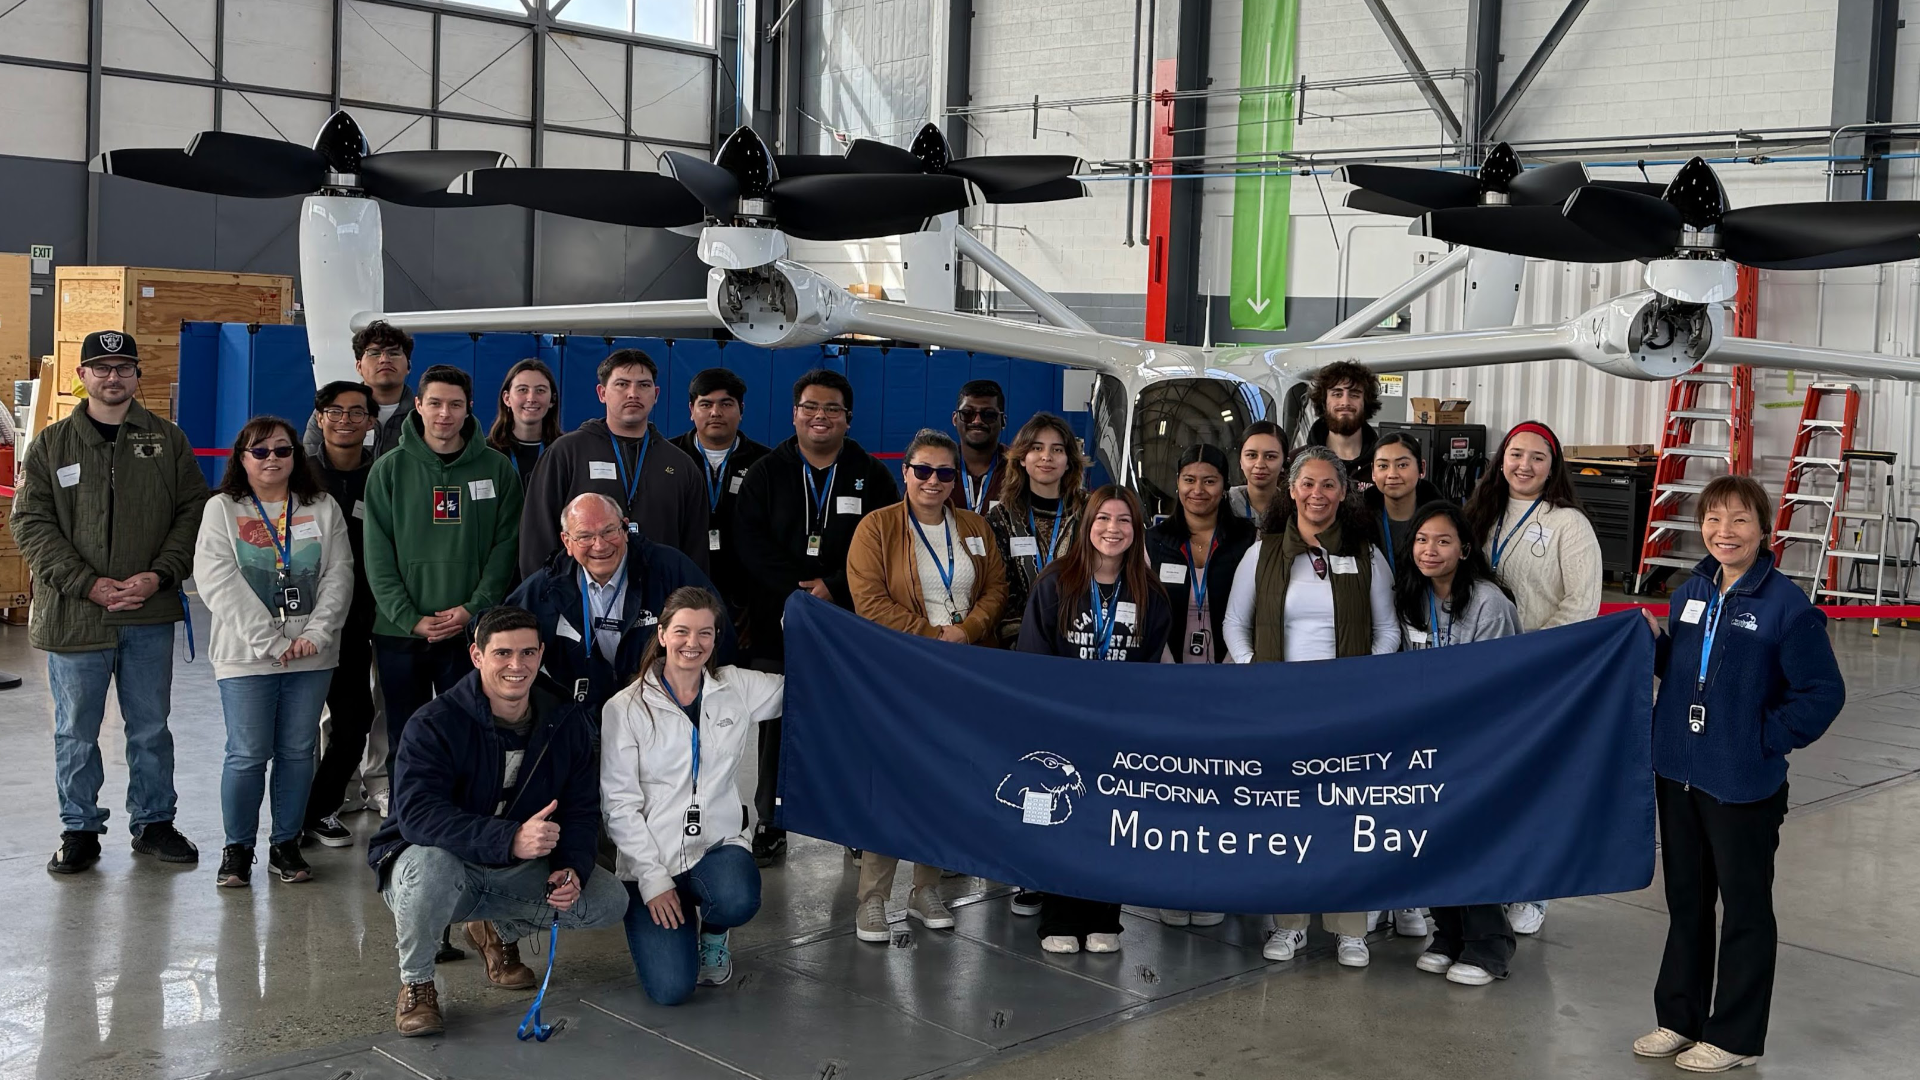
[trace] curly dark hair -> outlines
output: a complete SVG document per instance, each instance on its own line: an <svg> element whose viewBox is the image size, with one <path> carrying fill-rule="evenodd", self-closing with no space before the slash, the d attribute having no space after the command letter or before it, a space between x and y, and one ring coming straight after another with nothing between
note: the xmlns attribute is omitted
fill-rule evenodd
<svg viewBox="0 0 1920 1080"><path fill-rule="evenodd" d="M1338 361L1327 365L1316 372L1310 384L1309 396L1316 413L1323 418L1327 415L1326 400L1331 390L1343 384L1352 384L1362 391L1364 399L1362 421L1370 421L1379 411L1382 404L1378 378L1371 370L1354 361Z"/></svg>
<svg viewBox="0 0 1920 1080"><path fill-rule="evenodd" d="M252 418L238 431L218 491L236 501L247 499L254 493L243 462L247 449L277 432L287 435L292 447L291 467L288 480L289 492L296 505L303 506L311 505L327 492L321 479L303 445L301 437L289 421L276 416L265 415Z"/></svg>
<svg viewBox="0 0 1920 1080"><path fill-rule="evenodd" d="M352 341L352 349L356 361L371 347L400 347L410 360L414 344L410 334L381 320L376 320L354 334Z"/></svg>

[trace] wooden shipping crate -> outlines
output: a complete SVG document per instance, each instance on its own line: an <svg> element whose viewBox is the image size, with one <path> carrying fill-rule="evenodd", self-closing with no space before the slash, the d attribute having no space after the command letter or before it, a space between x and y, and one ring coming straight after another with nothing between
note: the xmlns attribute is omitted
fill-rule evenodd
<svg viewBox="0 0 1920 1080"><path fill-rule="evenodd" d="M31 584L26 564L23 556L16 552L11 554L0 555L0 608L24 609L28 607L31 593Z"/></svg>
<svg viewBox="0 0 1920 1080"><path fill-rule="evenodd" d="M182 321L200 321L281 324L293 321L294 281L287 275L242 274L130 267L64 266L56 268L55 336L59 341L77 341L97 330L116 330L141 336L152 335L178 335Z"/></svg>
<svg viewBox="0 0 1920 1080"><path fill-rule="evenodd" d="M0 385L10 392L12 382L31 378L32 365L30 351L30 302L31 292L30 259L26 255L0 254Z"/></svg>

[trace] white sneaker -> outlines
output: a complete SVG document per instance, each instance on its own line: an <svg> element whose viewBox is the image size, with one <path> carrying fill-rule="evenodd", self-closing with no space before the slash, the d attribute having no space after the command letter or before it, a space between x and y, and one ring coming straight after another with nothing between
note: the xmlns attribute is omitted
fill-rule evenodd
<svg viewBox="0 0 1920 1080"><path fill-rule="evenodd" d="M885 901L880 897L873 897L861 904L856 914L856 936L860 941L876 943L886 943L892 940L892 932L888 922Z"/></svg>
<svg viewBox="0 0 1920 1080"><path fill-rule="evenodd" d="M371 793L370 800L384 822L390 815L390 792L388 788L383 787Z"/></svg>
<svg viewBox="0 0 1920 1080"><path fill-rule="evenodd" d="M1446 972L1447 980L1454 983L1473 986L1486 985L1494 981L1494 977L1484 969L1476 965L1455 962Z"/></svg>
<svg viewBox="0 0 1920 1080"><path fill-rule="evenodd" d="M1429 951L1421 954L1415 963L1419 971L1440 974L1445 974L1456 962L1442 953Z"/></svg>
<svg viewBox="0 0 1920 1080"><path fill-rule="evenodd" d="M1370 962L1370 951L1364 938L1339 935L1336 953L1337 962L1342 966L1357 968L1367 967Z"/></svg>
<svg viewBox="0 0 1920 1080"><path fill-rule="evenodd" d="M1306 937L1306 931L1295 929L1276 929L1269 932L1262 950L1263 958L1274 961L1284 961L1291 960L1300 946L1304 944Z"/></svg>
<svg viewBox="0 0 1920 1080"><path fill-rule="evenodd" d="M1413 908L1411 909L1397 909L1391 913L1393 929L1396 935L1415 938L1424 937L1429 933L1428 921L1423 913L1423 909Z"/></svg>
<svg viewBox="0 0 1920 1080"><path fill-rule="evenodd" d="M1223 922L1225 917L1224 913L1212 912L1190 912L1189 917L1191 925L1198 927L1207 927L1219 925Z"/></svg>
<svg viewBox="0 0 1920 1080"><path fill-rule="evenodd" d="M1635 1040L1632 1047L1635 1054L1642 1057L1659 1058L1670 1057L1694 1045L1694 1040L1689 1039L1670 1029L1658 1026L1655 1030Z"/></svg>
<svg viewBox="0 0 1920 1080"><path fill-rule="evenodd" d="M1700 1042L1679 1053L1674 1062L1682 1070L1693 1072L1710 1073L1724 1072L1738 1067L1756 1064L1760 1059L1759 1055L1748 1056L1735 1054L1705 1042Z"/></svg>
<svg viewBox="0 0 1920 1080"><path fill-rule="evenodd" d="M1089 953L1115 953L1121 950L1120 935L1116 933L1090 933L1086 935L1085 951Z"/></svg>
<svg viewBox="0 0 1920 1080"><path fill-rule="evenodd" d="M1045 936L1041 941L1041 946L1044 952L1059 954L1072 954L1080 951L1080 943L1075 937L1066 935Z"/></svg>
<svg viewBox="0 0 1920 1080"><path fill-rule="evenodd" d="M1179 927L1189 926L1191 920L1191 913L1183 910L1159 909L1159 917L1163 925Z"/></svg>
<svg viewBox="0 0 1920 1080"><path fill-rule="evenodd" d="M1542 927L1546 913L1546 905L1542 902L1522 902L1505 904L1505 910L1511 929L1518 935L1532 935L1537 933Z"/></svg>

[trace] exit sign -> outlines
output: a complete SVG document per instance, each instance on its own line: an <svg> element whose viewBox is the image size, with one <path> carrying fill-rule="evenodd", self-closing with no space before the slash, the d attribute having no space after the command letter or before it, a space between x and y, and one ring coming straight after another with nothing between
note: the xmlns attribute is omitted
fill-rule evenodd
<svg viewBox="0 0 1920 1080"><path fill-rule="evenodd" d="M30 246L29 255L31 262L31 274L46 275L52 272L51 263L54 257L54 249L52 245L35 244Z"/></svg>

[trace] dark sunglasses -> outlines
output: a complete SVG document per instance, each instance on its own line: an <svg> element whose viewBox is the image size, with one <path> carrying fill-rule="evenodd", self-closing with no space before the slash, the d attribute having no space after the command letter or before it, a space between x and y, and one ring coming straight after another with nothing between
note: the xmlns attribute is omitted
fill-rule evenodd
<svg viewBox="0 0 1920 1080"><path fill-rule="evenodd" d="M251 455L255 460L266 460L269 456L282 459L290 458L294 452L294 448L290 445L284 445L273 447L248 447L245 452Z"/></svg>
<svg viewBox="0 0 1920 1080"><path fill-rule="evenodd" d="M998 422L1003 415L998 409L965 407L956 410L955 414L967 423L981 422L991 424Z"/></svg>
<svg viewBox="0 0 1920 1080"><path fill-rule="evenodd" d="M920 481L925 481L931 478L936 478L942 483L951 483L956 479L957 473L956 468L948 466L935 466L918 463L907 466Z"/></svg>

